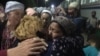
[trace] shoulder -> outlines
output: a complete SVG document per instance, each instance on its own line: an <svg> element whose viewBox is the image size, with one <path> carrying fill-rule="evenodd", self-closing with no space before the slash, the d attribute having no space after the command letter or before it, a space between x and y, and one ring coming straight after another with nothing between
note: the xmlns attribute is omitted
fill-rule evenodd
<svg viewBox="0 0 100 56"><path fill-rule="evenodd" d="M85 48L82 49L85 51L96 52L98 52L96 48L96 47L89 46Z"/></svg>

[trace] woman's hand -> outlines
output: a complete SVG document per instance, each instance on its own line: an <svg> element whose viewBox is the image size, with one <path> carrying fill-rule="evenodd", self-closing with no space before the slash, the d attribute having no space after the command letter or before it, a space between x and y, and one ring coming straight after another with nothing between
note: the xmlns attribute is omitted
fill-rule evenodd
<svg viewBox="0 0 100 56"><path fill-rule="evenodd" d="M8 56L23 56L34 55L38 55L44 50L46 50L47 45L44 41L39 38L31 38L33 39L28 39L24 41L17 45L19 46L16 47L8 50Z"/></svg>

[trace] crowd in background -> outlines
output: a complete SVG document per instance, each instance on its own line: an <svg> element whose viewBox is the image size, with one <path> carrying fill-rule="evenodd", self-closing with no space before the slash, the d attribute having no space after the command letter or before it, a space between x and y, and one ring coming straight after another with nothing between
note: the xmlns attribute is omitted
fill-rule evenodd
<svg viewBox="0 0 100 56"><path fill-rule="evenodd" d="M60 5L56 7L39 7L27 8L26 10L24 4L21 3L16 1L8 1L5 6L4 8L2 4L0 4L0 56L34 56L100 56L99 54L100 44L99 45L100 39L100 20L97 19L96 15L96 11L93 11L89 14L91 14L91 18L89 18L89 19L83 16L81 16L80 11L81 10L78 3L76 1L69 4L68 8L66 9L65 9ZM20 23L21 19L26 15L34 17L39 17L36 19L40 19L43 23L43 29L40 30L37 34L38 37L35 37L27 39L21 41L14 36L14 30L15 32L17 28ZM35 27L37 27L36 25Z"/></svg>

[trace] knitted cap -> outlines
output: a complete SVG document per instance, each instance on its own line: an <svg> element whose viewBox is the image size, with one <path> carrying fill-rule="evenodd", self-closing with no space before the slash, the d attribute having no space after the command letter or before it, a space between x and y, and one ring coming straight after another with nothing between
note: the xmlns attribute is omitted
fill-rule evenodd
<svg viewBox="0 0 100 56"><path fill-rule="evenodd" d="M63 31L64 31L64 34L68 34L67 35L71 33L71 32L75 30L75 25L72 21L67 18L62 16L60 16L56 17L53 21L52 19L52 22L56 22L61 26Z"/></svg>
<svg viewBox="0 0 100 56"><path fill-rule="evenodd" d="M6 13L7 13L13 10L20 9L24 11L24 5L22 3L15 1L9 1L6 3L5 12Z"/></svg>

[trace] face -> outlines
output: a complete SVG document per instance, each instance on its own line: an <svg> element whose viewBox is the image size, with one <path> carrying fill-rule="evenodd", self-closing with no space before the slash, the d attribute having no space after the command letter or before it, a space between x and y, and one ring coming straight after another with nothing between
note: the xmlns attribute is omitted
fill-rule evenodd
<svg viewBox="0 0 100 56"><path fill-rule="evenodd" d="M69 14L73 14L75 10L74 8L68 8L68 12Z"/></svg>
<svg viewBox="0 0 100 56"><path fill-rule="evenodd" d="M41 18L43 21L43 22L47 22L46 21L49 17L50 16L46 13L42 13Z"/></svg>
<svg viewBox="0 0 100 56"><path fill-rule="evenodd" d="M95 17L96 16L96 12L92 12L92 17Z"/></svg>
<svg viewBox="0 0 100 56"><path fill-rule="evenodd" d="M19 10L15 10L10 12L9 12L7 16L8 20L10 23L10 25L14 25L13 26L18 24L20 21L23 15L23 11Z"/></svg>
<svg viewBox="0 0 100 56"><path fill-rule="evenodd" d="M56 22L52 22L49 26L48 31L49 31L49 35L53 38L56 38L64 36L63 35L63 34L59 26Z"/></svg>

